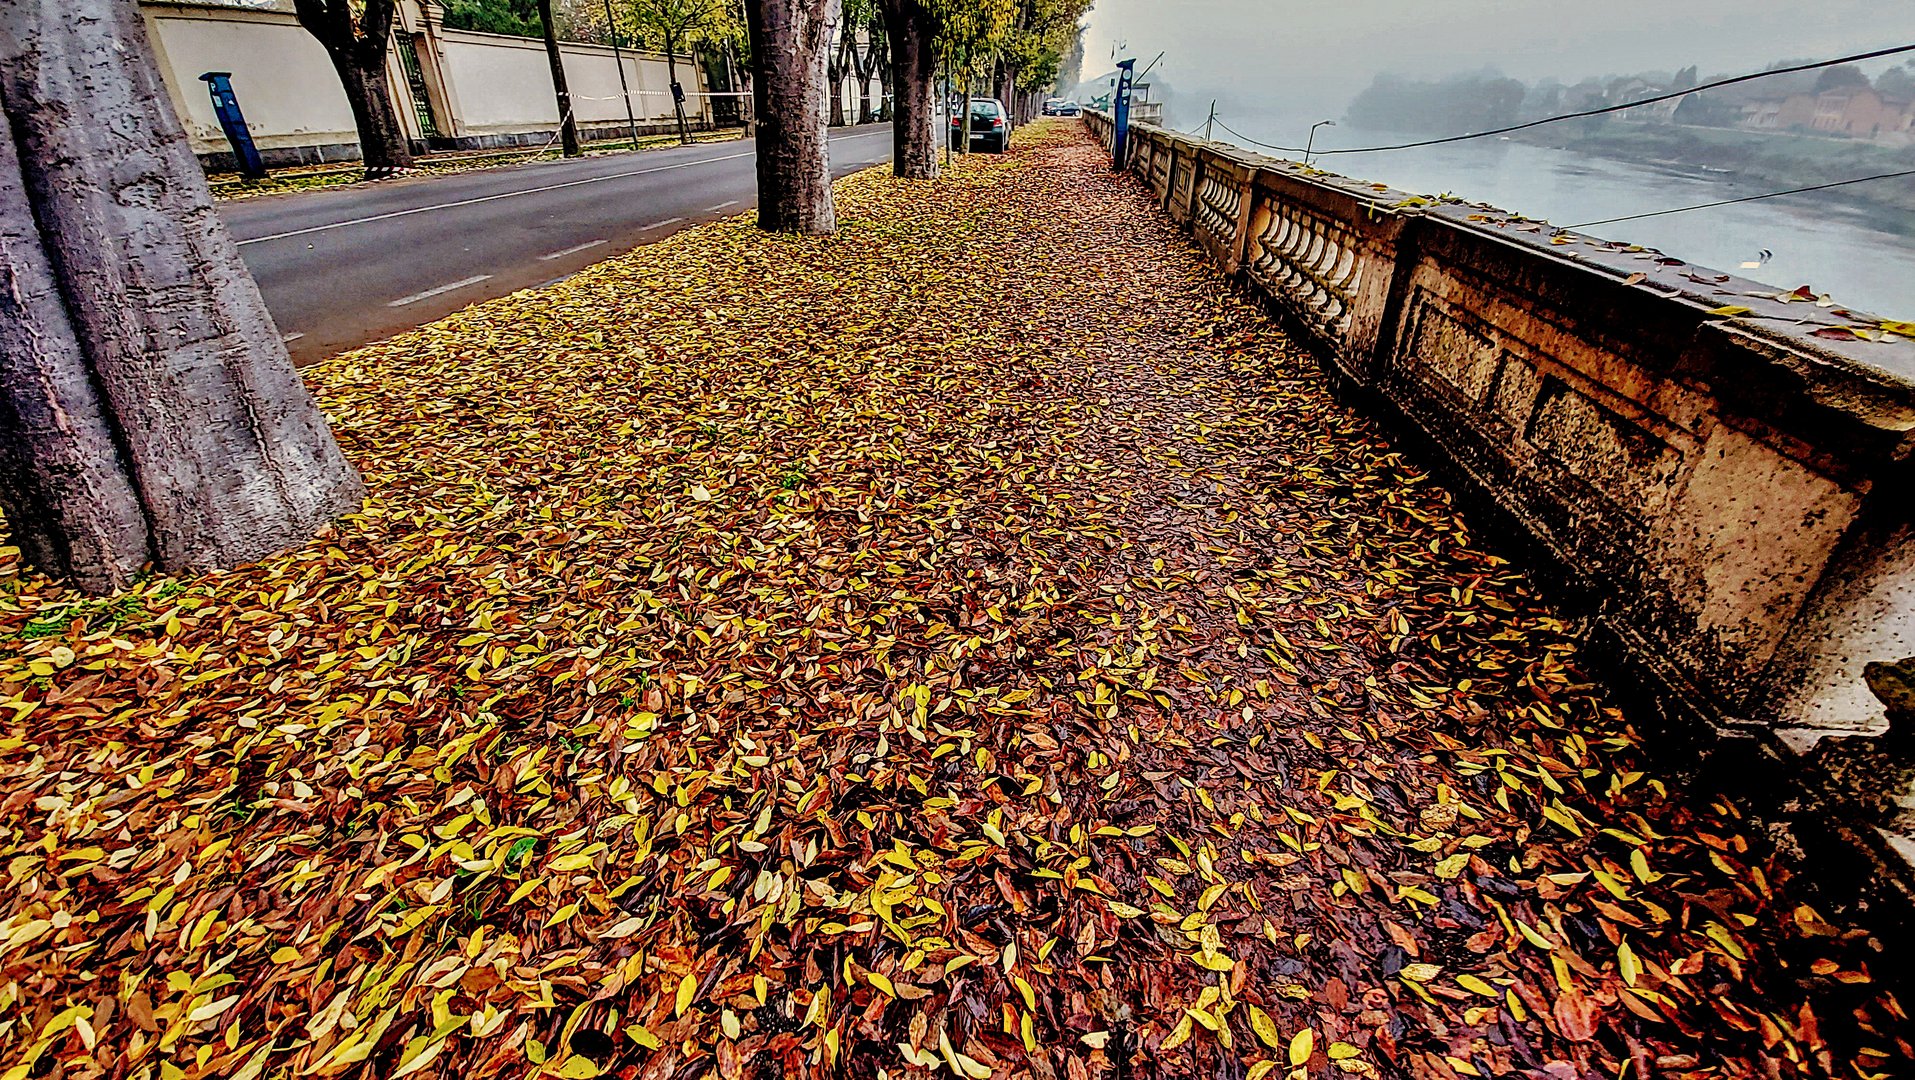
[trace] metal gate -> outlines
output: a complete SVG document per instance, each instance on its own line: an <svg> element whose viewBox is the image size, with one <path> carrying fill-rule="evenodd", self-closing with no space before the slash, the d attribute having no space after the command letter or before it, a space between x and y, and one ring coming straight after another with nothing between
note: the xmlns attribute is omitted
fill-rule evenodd
<svg viewBox="0 0 1915 1080"><path fill-rule="evenodd" d="M431 108L430 96L414 41L410 36L400 35L396 41L398 54L404 69L414 112L424 137L430 139L439 137L440 133Z"/></svg>

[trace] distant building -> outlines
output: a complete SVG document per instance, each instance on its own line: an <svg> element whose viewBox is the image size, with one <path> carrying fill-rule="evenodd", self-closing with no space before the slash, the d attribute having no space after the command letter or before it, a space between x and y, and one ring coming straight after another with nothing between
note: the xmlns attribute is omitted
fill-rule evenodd
<svg viewBox="0 0 1915 1080"><path fill-rule="evenodd" d="M1781 97L1758 98L1745 101L1739 127L1760 131L1807 131L1872 141L1895 146L1915 144L1915 102L1887 96L1871 88L1846 86L1815 93L1796 93Z"/></svg>

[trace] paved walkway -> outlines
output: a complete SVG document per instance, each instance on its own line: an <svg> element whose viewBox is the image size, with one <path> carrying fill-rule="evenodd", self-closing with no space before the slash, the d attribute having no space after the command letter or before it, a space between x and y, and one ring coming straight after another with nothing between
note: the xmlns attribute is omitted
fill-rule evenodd
<svg viewBox="0 0 1915 1080"><path fill-rule="evenodd" d="M739 221L697 228L548 290L505 298L309 372L375 495L367 513L302 551L229 576L156 584L114 603L79 603L37 579L0 575L1 676L16 693L0 755L0 833L14 890L0 905L0 1067L75 1076L804 1076L1604 1077L1893 1076L1908 1069L1910 1024L1872 975L1888 963L1865 932L1806 906L1734 811L1688 796L1642 757L1628 723L1578 669L1572 636L1411 459L1330 396L1315 366L1220 282L1072 126L1030 129L1009 159L974 159L938 186L861 174L842 185L842 235L827 242L764 237Z"/></svg>

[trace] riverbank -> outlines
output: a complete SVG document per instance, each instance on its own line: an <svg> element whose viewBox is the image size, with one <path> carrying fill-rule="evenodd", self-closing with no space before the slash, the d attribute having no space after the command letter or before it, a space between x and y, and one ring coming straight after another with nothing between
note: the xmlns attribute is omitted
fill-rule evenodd
<svg viewBox="0 0 1915 1080"><path fill-rule="evenodd" d="M1722 136L1727 150L1687 155L1675 144L1626 147L1627 129L1606 149L1562 133L1477 139L1382 152L1355 152L1347 148L1417 143L1430 133L1349 128L1320 131L1317 165L1332 172L1430 196L1447 194L1565 227L1601 222L1588 230L1606 238L1652 248L1695 265L1737 272L1785 291L1807 286L1854 308L1907 319L1909 297L1915 294L1915 211L1886 202L1844 198L1843 193L1899 186L1906 193L1908 181L1893 181L1673 214L1665 212L1826 180L1766 165L1747 174L1729 171L1743 134L1702 129L1701 137ZM1274 112L1230 115L1228 122L1242 137L1223 132L1222 139L1301 145L1310 125L1309 119ZM1826 174L1838 179L1884 171L1880 162L1833 159ZM1846 142L1796 137L1797 157L1816 147L1853 148Z"/></svg>
<svg viewBox="0 0 1915 1080"><path fill-rule="evenodd" d="M1791 133L1759 133L1728 129L1666 124L1578 121L1537 128L1516 137L1537 145L1608 157L1633 164L1670 168L1696 176L1774 189L1802 187L1915 168L1915 148L1891 148L1855 140ZM1832 189L1827 196L1849 203L1915 213L1915 177Z"/></svg>

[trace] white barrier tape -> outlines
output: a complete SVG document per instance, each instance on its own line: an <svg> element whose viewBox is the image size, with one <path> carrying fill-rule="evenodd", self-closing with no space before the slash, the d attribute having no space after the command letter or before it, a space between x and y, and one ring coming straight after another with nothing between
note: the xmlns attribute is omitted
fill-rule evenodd
<svg viewBox="0 0 1915 1080"><path fill-rule="evenodd" d="M714 98L729 97L751 97L749 92L702 92L686 91L687 99L698 97ZM594 101L598 102L623 100L625 95L616 95L601 97L590 97L574 94L570 97L574 101ZM647 90L635 89L629 92L631 96L671 96L671 91Z"/></svg>

